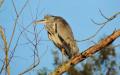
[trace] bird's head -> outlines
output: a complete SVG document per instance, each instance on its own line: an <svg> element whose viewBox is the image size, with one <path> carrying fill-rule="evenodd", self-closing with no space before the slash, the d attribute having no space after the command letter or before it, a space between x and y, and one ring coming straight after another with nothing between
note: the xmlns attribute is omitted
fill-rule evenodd
<svg viewBox="0 0 120 75"><path fill-rule="evenodd" d="M44 19L35 21L32 23L37 24L42 24L47 25L49 23L53 23L55 21L55 17L57 16L47 15L43 17L45 18Z"/></svg>

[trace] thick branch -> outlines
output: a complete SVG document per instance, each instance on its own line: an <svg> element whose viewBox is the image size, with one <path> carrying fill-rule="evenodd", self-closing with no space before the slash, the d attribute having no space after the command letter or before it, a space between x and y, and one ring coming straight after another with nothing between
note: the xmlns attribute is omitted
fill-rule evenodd
<svg viewBox="0 0 120 75"><path fill-rule="evenodd" d="M80 54L79 54L75 56L66 63L62 64L61 66L57 67L53 73L50 74L53 75L60 75L64 73L65 72L66 72L72 67L78 63L82 61L88 57L99 51L110 44L116 39L120 36L120 28L119 30L115 31L110 35L104 39L102 40L97 44L92 46Z"/></svg>

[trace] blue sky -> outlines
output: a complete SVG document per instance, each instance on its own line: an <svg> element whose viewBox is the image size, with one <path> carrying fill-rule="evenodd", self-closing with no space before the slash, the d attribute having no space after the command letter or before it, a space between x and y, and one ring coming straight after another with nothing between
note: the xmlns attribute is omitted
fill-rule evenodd
<svg viewBox="0 0 120 75"><path fill-rule="evenodd" d="M102 22L106 20L100 15L99 8L107 17L111 16L117 12L119 12L120 10L120 1L118 0L29 0L29 2L25 8L18 21L16 30L13 42L12 43L11 50L14 45L15 45L16 41L21 29L21 25L25 27L29 24L34 20L35 20L36 14L38 19L41 19L45 16L43 15L49 14L53 15L62 16L70 25L74 34L76 40L82 40L94 34L100 26L98 26L92 23L90 19L92 19L96 21L97 22ZM31 49L31 45L24 45L26 44L23 44L27 42L23 35L21 38L18 46L15 53L15 57L13 59L11 63L11 75L15 75L17 74L26 68L32 63L33 57L33 52ZM55 47L52 42L48 41L42 41L44 40L48 40L47 34L42 25L38 25L37 27L37 31L38 30L44 29L41 31L39 36L41 40L39 44L40 64L35 70L44 67L48 67L48 69L52 69L54 68L52 64L53 64L53 60L52 52L55 48ZM8 42L13 28L13 24L16 17L12 3L12 0L5 0L3 5L0 9L0 22L5 30L6 35ZM99 33L96 37L88 41L84 42L78 42L78 45L81 51L80 52L84 51L86 49L92 45L94 44L90 41L93 41L98 42L100 38L104 37L104 35L108 35L112 33L115 28L118 29L120 29L120 22L119 18L116 18L116 19L106 25ZM16 8L18 12L20 11L25 2L25 0L14 0L15 2ZM28 29L29 31L33 32L32 24ZM118 38L114 43L114 44L118 44L120 40L120 38ZM36 70L34 73L33 71L30 73L24 74L27 75L31 75L35 74ZM33 35L32 35L28 33L28 35L31 40L33 39ZM120 48L117 48L117 52L120 53L120 51L118 51ZM32 61L31 59L32 57ZM1 64L0 66L1 68Z"/></svg>

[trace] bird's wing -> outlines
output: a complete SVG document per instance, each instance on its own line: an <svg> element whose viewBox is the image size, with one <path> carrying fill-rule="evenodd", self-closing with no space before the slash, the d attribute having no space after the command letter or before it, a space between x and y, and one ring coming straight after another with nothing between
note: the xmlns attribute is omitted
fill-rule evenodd
<svg viewBox="0 0 120 75"><path fill-rule="evenodd" d="M69 44L71 40L73 43L74 39L73 34L71 29L67 22L65 20L61 19L60 19L56 21L56 25L58 25L56 27L58 35L67 43Z"/></svg>
<svg viewBox="0 0 120 75"><path fill-rule="evenodd" d="M63 19L60 19L56 21L55 25L56 29L55 27L57 33L59 37L59 38L63 40L62 42L64 46L64 47L66 50L66 55L67 53L70 58L71 56L72 55L76 55L74 54L78 53L79 49L77 46L77 45L74 39L73 33L68 23Z"/></svg>

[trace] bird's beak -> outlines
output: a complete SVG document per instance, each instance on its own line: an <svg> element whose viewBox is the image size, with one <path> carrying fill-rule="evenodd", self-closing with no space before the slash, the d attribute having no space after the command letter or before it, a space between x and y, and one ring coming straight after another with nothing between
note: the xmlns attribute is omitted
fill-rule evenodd
<svg viewBox="0 0 120 75"><path fill-rule="evenodd" d="M45 24L46 22L44 19L42 20L38 20L33 22L33 24Z"/></svg>

